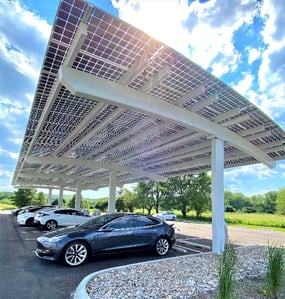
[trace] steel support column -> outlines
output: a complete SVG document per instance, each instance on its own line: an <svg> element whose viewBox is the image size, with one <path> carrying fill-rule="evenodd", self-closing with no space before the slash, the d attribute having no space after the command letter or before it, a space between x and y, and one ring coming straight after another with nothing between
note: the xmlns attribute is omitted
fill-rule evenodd
<svg viewBox="0 0 285 299"><path fill-rule="evenodd" d="M61 208L63 207L63 187L60 187L59 196L58 203L58 207Z"/></svg>
<svg viewBox="0 0 285 299"><path fill-rule="evenodd" d="M117 177L117 173L115 171L111 171L110 174L110 180L109 191L108 208L108 212L110 213L115 212L115 203L116 195Z"/></svg>
<svg viewBox="0 0 285 299"><path fill-rule="evenodd" d="M224 208L224 141L217 138L213 138L212 141L212 251L217 254L221 254L224 250L225 242L225 231Z"/></svg>
<svg viewBox="0 0 285 299"><path fill-rule="evenodd" d="M48 205L51 205L52 203L52 190L50 187L48 195Z"/></svg>
<svg viewBox="0 0 285 299"><path fill-rule="evenodd" d="M78 186L77 185L76 194L75 207L76 209L80 209L81 201L81 188Z"/></svg>

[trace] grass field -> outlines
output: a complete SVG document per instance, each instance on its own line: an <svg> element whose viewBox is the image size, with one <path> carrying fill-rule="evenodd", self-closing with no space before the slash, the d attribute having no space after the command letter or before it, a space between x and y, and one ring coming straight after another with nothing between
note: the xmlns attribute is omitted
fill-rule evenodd
<svg viewBox="0 0 285 299"><path fill-rule="evenodd" d="M11 210L15 208L15 206L11 204L7 203L0 203L0 211L3 210Z"/></svg>
<svg viewBox="0 0 285 299"><path fill-rule="evenodd" d="M237 212L233 213L225 213L225 220L228 225L239 226L243 226L253 228L259 228L272 229L285 232L285 216L273 214L251 213L240 213ZM211 212L206 212L208 213L203 213L202 217L198 220L210 223L212 220L212 216ZM187 220L197 221L194 211L187 214ZM178 218L182 218L181 213L177 212Z"/></svg>

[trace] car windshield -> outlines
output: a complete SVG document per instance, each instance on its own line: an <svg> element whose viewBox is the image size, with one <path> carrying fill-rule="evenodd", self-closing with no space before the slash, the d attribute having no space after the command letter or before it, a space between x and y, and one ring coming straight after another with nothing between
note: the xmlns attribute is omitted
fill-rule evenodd
<svg viewBox="0 0 285 299"><path fill-rule="evenodd" d="M98 228L110 221L114 219L123 215L124 214L115 213L117 214L106 214L94 217L91 219L80 225L78 226L81 228L89 229L92 228Z"/></svg>

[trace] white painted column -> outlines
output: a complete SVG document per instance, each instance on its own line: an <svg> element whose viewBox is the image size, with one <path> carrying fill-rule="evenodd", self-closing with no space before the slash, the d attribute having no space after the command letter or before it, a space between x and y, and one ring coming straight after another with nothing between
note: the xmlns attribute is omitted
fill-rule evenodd
<svg viewBox="0 0 285 299"><path fill-rule="evenodd" d="M108 212L111 213L115 212L115 203L116 195L117 177L117 173L115 171L111 171L110 174L109 194L108 205Z"/></svg>
<svg viewBox="0 0 285 299"><path fill-rule="evenodd" d="M225 244L225 231L224 208L224 143L221 139L214 138L212 141L212 251L217 254L223 253Z"/></svg>
<svg viewBox="0 0 285 299"><path fill-rule="evenodd" d="M81 201L81 188L78 186L77 185L76 194L75 207L76 209L80 209Z"/></svg>
<svg viewBox="0 0 285 299"><path fill-rule="evenodd" d="M48 205L51 205L52 203L52 190L50 187L48 195Z"/></svg>
<svg viewBox="0 0 285 299"><path fill-rule="evenodd" d="M58 203L58 207L61 208L63 207L63 187L60 187L59 196Z"/></svg>

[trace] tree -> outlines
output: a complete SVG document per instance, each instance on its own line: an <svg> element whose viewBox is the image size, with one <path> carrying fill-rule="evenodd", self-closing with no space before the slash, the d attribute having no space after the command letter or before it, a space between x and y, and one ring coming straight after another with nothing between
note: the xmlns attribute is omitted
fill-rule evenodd
<svg viewBox="0 0 285 299"><path fill-rule="evenodd" d="M187 213L191 208L195 210L197 217L200 217L203 211L206 211L210 206L211 200L210 196L211 188L211 179L206 173L202 173L198 175L185 175L178 177L172 177L167 180L167 207L174 207L181 211L183 217L185 218Z"/></svg>
<svg viewBox="0 0 285 299"><path fill-rule="evenodd" d="M136 198L135 193L134 193L127 189L124 189L123 191L123 195L124 201L127 211L132 212L134 211L136 204Z"/></svg>
<svg viewBox="0 0 285 299"><path fill-rule="evenodd" d="M201 173L197 175L193 175L191 183L188 190L187 191L187 196L189 196L190 200L190 205L192 209L196 211L196 215L197 217L201 217L202 213L206 211L210 208L211 202L211 178L206 174L208 173Z"/></svg>
<svg viewBox="0 0 285 299"><path fill-rule="evenodd" d="M231 206L236 210L241 210L247 207L252 207L253 205L245 195L240 192L236 193L233 193L229 191L225 191L224 194L225 206Z"/></svg>
<svg viewBox="0 0 285 299"><path fill-rule="evenodd" d="M95 203L95 209L97 209L102 212L106 212L108 207L108 198L102 198L98 200Z"/></svg>
<svg viewBox="0 0 285 299"><path fill-rule="evenodd" d="M80 203L80 208L83 209L89 209L89 202L86 198L85 200L82 196ZM71 208L75 208L76 194L74 194L71 199L68 203L67 206Z"/></svg>
<svg viewBox="0 0 285 299"><path fill-rule="evenodd" d="M152 191L154 203L154 207L157 214L158 213L161 206L163 206L163 202L166 201L168 193L167 190L167 184L163 182L157 181L159 182L154 182L152 187Z"/></svg>
<svg viewBox="0 0 285 299"><path fill-rule="evenodd" d="M148 212L149 215L154 206L153 193L153 182L151 181L147 181L145 182L139 182L135 188L136 195L139 205L138 203L138 207L143 209L143 213L145 208Z"/></svg>
<svg viewBox="0 0 285 299"><path fill-rule="evenodd" d="M14 200L13 200L15 205L18 207L24 207L22 206L32 205L34 199L36 194L36 190L34 189L19 189L19 190L15 192Z"/></svg>
<svg viewBox="0 0 285 299"><path fill-rule="evenodd" d="M261 213L264 212L264 196L259 194L260 195L255 195L250 197L249 199L253 208L255 208L257 212Z"/></svg>
<svg viewBox="0 0 285 299"><path fill-rule="evenodd" d="M190 199L188 195L186 194L193 176L191 175L182 175L184 176L176 177L172 177L167 180L167 200L164 205L165 209L170 209L174 207L176 208L176 209L181 211L183 217L185 218L187 213L190 209Z"/></svg>
<svg viewBox="0 0 285 299"><path fill-rule="evenodd" d="M264 212L269 213L275 213L276 211L276 201L278 192L274 191L270 191L270 192L265 193L264 198Z"/></svg>
<svg viewBox="0 0 285 299"><path fill-rule="evenodd" d="M285 188L283 188L279 190L277 195L276 202L276 210L278 214L285 215Z"/></svg>
<svg viewBox="0 0 285 299"><path fill-rule="evenodd" d="M40 192L37 194L36 194L33 200L33 204L38 205L46 205L47 203L47 198L45 194L46 193Z"/></svg>
<svg viewBox="0 0 285 299"><path fill-rule="evenodd" d="M116 211L118 212L122 212L126 210L126 209L123 196L121 195L117 197L116 200Z"/></svg>

